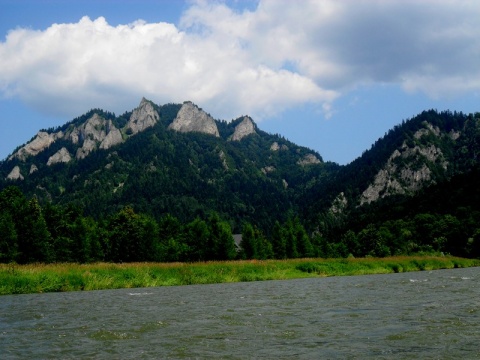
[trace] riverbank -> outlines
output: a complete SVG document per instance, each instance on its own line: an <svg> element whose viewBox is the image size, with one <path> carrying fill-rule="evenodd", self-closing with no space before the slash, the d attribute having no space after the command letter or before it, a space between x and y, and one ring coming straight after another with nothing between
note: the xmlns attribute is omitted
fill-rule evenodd
<svg viewBox="0 0 480 360"><path fill-rule="evenodd" d="M130 263L120 264L106 263L84 264L34 264L28 265L0 264L0 295L34 293L94 290L183 285L290 279L312 277L341 276L392 273L469 267L480 266L480 260L451 257L421 256L405 257L347 259L310 259L233 261L196 263Z"/></svg>

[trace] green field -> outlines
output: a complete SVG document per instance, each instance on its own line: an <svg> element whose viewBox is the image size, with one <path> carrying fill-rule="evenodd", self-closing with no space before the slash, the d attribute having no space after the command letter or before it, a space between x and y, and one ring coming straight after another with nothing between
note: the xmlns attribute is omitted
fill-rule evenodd
<svg viewBox="0 0 480 360"><path fill-rule="evenodd" d="M0 264L0 295L53 292L128 288L183 285L290 279L311 277L344 276L372 274L382 274L403 272L472 267L480 265L480 260L443 256L414 256L404 257L345 259L315 259L228 261L220 261L200 263L126 263L122 264L108 263L80 264L65 263L59 264L32 264L28 265Z"/></svg>

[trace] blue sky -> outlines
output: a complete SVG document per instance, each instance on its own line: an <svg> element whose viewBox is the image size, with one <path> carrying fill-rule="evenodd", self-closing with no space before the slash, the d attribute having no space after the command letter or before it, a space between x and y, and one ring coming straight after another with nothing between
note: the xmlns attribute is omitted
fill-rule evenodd
<svg viewBox="0 0 480 360"><path fill-rule="evenodd" d="M343 0L233 0L227 1L115 0L0 0L0 159L7 157L15 148L31 139L39 129L58 126L96 107L119 114L133 109L143 96L159 104L191 100L218 119L230 120L246 114L252 116L262 130L283 135L290 140L318 151L324 160L346 164L353 160L395 125L427 109L454 110L468 113L480 111L480 3L476 0Z"/></svg>

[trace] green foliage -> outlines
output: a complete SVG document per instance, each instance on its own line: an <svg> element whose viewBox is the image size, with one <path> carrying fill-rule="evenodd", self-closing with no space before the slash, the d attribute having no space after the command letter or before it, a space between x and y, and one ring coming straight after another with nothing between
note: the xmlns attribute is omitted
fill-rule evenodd
<svg viewBox="0 0 480 360"><path fill-rule="evenodd" d="M269 260L265 261L205 262L192 264L178 263L174 264L142 263L123 264L97 263L85 265L71 264L36 264L32 265L0 264L0 295L15 294L108 289L199 284L205 284L247 281L279 280L312 277L375 274L384 274L388 273L479 266L480 262L475 260L442 256L438 257L426 256L420 257L400 257L381 259L374 258L358 259L315 259Z"/></svg>
<svg viewBox="0 0 480 360"><path fill-rule="evenodd" d="M139 134L124 134L125 142L107 150L96 149L85 159L74 159L67 164L46 165L50 156L64 146L73 155L81 145L60 137L37 156L0 161L0 262L28 262L160 261L201 261L238 258L255 259L313 257L384 256L422 252L442 252L462 256L480 257L479 202L480 114L427 111L394 127L347 167L331 163L302 166L297 162L314 151L293 144L280 135L268 134L255 127L256 133L238 141L229 140L242 117L231 122L217 121L220 138L198 133L181 133L168 130L181 105L171 104L160 106L152 104L160 115L160 122ZM359 207L359 198L388 160L399 169L419 170L426 167L433 177L419 193L391 196ZM127 124L131 111L120 116L95 109L59 128L46 131L66 131L82 124L95 113L111 121L119 128ZM404 145L432 147L443 155L436 161L428 160L424 153L412 158L398 156L392 159L394 151L403 149ZM19 166L26 179L13 182L5 178L14 166ZM242 252L237 253L231 233L243 233ZM332 209L332 204L339 199L339 193L347 203L343 209ZM393 178L402 184L401 175ZM33 164L38 170L30 174ZM14 182L19 188L9 187Z"/></svg>
<svg viewBox="0 0 480 360"><path fill-rule="evenodd" d="M110 260L116 262L123 262L146 261L154 260L155 248L155 241L157 233L157 224L150 218L144 215L139 215L135 213L131 207L126 207L110 218L107 225L109 250L107 257Z"/></svg>
<svg viewBox="0 0 480 360"><path fill-rule="evenodd" d="M262 260L274 258L273 248L271 243L265 236L261 230L255 227L248 223L245 223L242 231L241 254L242 258L247 259L262 259Z"/></svg>
<svg viewBox="0 0 480 360"><path fill-rule="evenodd" d="M226 222L220 220L219 215L215 213L209 216L208 223L210 236L209 237L209 243L207 243L207 249L210 249L207 254L207 260L231 260L235 258L237 253L230 225Z"/></svg>
<svg viewBox="0 0 480 360"><path fill-rule="evenodd" d="M271 237L272 239L272 246L273 254L274 258L279 259L286 259L287 257L286 239L283 235L282 227L278 221L276 221L273 228Z"/></svg>
<svg viewBox="0 0 480 360"><path fill-rule="evenodd" d="M10 213L6 212L2 212L0 215L0 262L7 262L16 261L18 254L18 242L17 233L15 228L15 224Z"/></svg>

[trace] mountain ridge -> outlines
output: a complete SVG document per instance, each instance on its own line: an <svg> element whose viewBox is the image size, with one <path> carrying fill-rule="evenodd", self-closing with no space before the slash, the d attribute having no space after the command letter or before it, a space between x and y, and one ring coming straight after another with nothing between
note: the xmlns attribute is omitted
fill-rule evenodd
<svg viewBox="0 0 480 360"><path fill-rule="evenodd" d="M319 214L348 212L360 206L398 195L412 196L421 189L444 180L478 162L478 155L473 159L465 159L461 153L476 152L467 144L477 142L479 123L478 114L426 111L396 126L357 159L346 165L323 161L321 155L310 149L291 143L283 137L262 132L249 116L242 116L229 122L215 119L189 100L181 104L157 105L143 97L137 108L120 116L97 109L91 111L55 129L39 131L31 141L17 148L0 166L1 188L11 184L18 185L29 194L54 202L80 201L89 187L96 183L104 187L102 198L116 209L123 204L136 204L139 209L161 216L168 206L182 207L187 219L197 212L184 210L190 201L194 210L212 208L229 218L237 228L244 217L252 221L264 202L254 188L260 185L270 189L283 208L303 215L313 231L317 226ZM125 192L139 193L138 183L143 176L148 186L156 189L150 194L139 194L140 204ZM277 208L271 205L258 223L267 226L272 209ZM164 198L159 211L149 209L159 198ZM155 175L164 184L165 190L156 188ZM189 178L181 187L178 179L183 176ZM103 179L103 173L111 173L111 179ZM247 187L252 194L241 194ZM82 186L77 184L83 178ZM98 217L102 212L94 212Z"/></svg>
<svg viewBox="0 0 480 360"><path fill-rule="evenodd" d="M138 199L143 199L136 207L159 217L170 208L182 207L173 213L181 218L189 218L206 211L212 207L221 214L237 212L235 223L240 227L241 219L246 212L251 219L254 213L261 213L262 194L255 190L258 184L272 193L285 208L290 208L291 190L303 184L297 177L308 176L309 169L323 164L320 155L312 150L293 144L284 138L261 131L250 117L242 116L230 122L216 120L192 103L157 105L143 98L137 108L118 117L102 110L94 110L57 128L39 132L31 141L16 149L8 159L0 164L1 187L14 184L43 201L66 203L71 201L84 207L89 214L100 216L128 203L135 204ZM107 142L109 135L115 133L114 141ZM252 194L244 194L243 188L251 190ZM282 147L283 151L276 151L275 144ZM187 178L186 182L178 181L180 177ZM149 210L154 202L157 209ZM276 204L269 204L270 209L276 208ZM141 193L142 187L151 191ZM221 192L215 189L221 185ZM300 174L292 174L292 169ZM96 193L95 200L90 196ZM266 213L260 217L268 218Z"/></svg>
<svg viewBox="0 0 480 360"><path fill-rule="evenodd" d="M31 229L43 229L45 243L55 247L55 260L78 259L63 252L65 239L70 239L67 248L81 247L87 236L68 233L72 224L88 232L96 245L90 249L90 254L79 259L140 260L152 259L170 261L205 259L192 253L192 248L204 253L204 242L197 239L197 229L205 241L221 220L226 241L231 244L229 232L243 233L258 245L257 251L246 243L244 255L248 258L383 256L424 252L444 252L461 256L480 256L480 196L477 185L480 179L480 113L468 114L428 110L394 127L350 164L344 165L324 161L317 152L289 141L284 136L263 132L249 116L242 116L229 122L215 119L193 103L158 105L143 98L138 107L119 116L96 108L58 128L39 131L32 140L16 148L0 166L0 226L27 251ZM128 231L132 221L141 227L135 241L155 241L155 257L148 252L140 256ZM19 261L26 262L49 258L19 253ZM11 253L10 259L16 259L8 244L0 238L0 253L6 249ZM23 212L37 225L31 227L23 224ZM222 258L226 252L210 253L209 259ZM126 248L115 248L119 234ZM17 208L9 202L13 198L24 204ZM44 217L50 226L45 230ZM57 232L58 226L68 232ZM97 254L98 243L103 250Z"/></svg>

